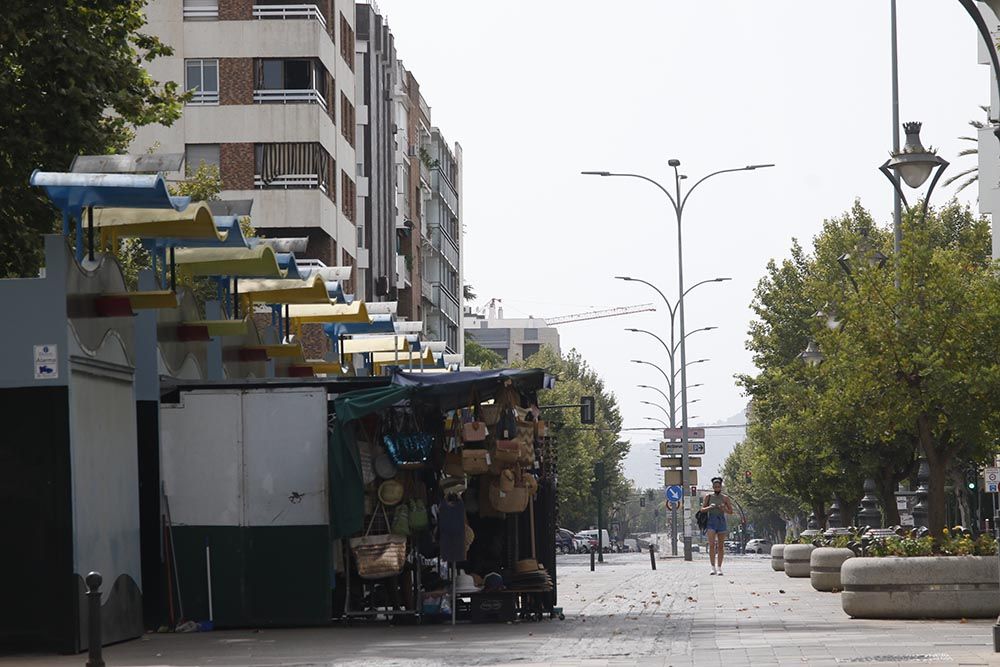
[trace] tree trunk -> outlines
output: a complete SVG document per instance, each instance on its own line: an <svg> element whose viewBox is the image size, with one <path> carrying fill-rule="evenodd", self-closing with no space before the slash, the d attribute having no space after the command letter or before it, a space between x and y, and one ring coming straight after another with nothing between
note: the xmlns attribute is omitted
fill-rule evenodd
<svg viewBox="0 0 1000 667"><path fill-rule="evenodd" d="M816 522L820 530L827 530L827 516L824 501L816 501L814 500L812 504L812 508Z"/></svg>
<svg viewBox="0 0 1000 667"><path fill-rule="evenodd" d="M969 501L969 495L965 487L964 471L955 467L951 467L950 473L956 504L959 510L959 523L964 527L970 530L975 529L974 521Z"/></svg>
<svg viewBox="0 0 1000 667"><path fill-rule="evenodd" d="M884 526L899 526L901 520L896 501L896 492L898 485L894 469L890 466L882 466L874 479L876 486L876 494L879 498L884 519Z"/></svg>
<svg viewBox="0 0 1000 667"><path fill-rule="evenodd" d="M927 415L921 415L917 420L917 428L921 448L927 459L930 475L928 486L928 527L932 535L937 539L941 537L946 526L946 497L945 488L948 471L949 456L947 450L938 447L931 430L930 419Z"/></svg>

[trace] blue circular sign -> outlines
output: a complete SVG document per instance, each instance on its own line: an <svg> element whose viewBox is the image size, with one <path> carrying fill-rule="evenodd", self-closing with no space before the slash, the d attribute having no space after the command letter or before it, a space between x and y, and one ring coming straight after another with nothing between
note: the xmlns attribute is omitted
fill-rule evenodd
<svg viewBox="0 0 1000 667"><path fill-rule="evenodd" d="M665 496L668 501L672 501L677 502L682 499L684 494L683 487L678 485L673 485L665 488Z"/></svg>

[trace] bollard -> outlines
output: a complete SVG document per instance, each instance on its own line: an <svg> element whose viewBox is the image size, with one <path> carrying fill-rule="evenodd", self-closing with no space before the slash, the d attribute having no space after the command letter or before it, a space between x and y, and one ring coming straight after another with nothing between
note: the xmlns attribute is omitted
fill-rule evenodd
<svg viewBox="0 0 1000 667"><path fill-rule="evenodd" d="M593 571L595 570L595 552L591 549L590 556L590 570Z"/></svg>
<svg viewBox="0 0 1000 667"><path fill-rule="evenodd" d="M654 547L651 543L649 546L649 552L652 570L656 570L655 554Z"/></svg>
<svg viewBox="0 0 1000 667"><path fill-rule="evenodd" d="M92 572L87 575L85 581L88 588L87 594L88 600L88 660L85 667L106 667L102 655L101 606L101 596L100 587L102 583L102 576L97 572Z"/></svg>

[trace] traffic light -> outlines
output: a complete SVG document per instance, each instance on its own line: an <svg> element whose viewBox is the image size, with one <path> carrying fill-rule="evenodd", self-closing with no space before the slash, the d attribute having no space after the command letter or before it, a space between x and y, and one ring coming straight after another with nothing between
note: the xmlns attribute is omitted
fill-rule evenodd
<svg viewBox="0 0 1000 667"><path fill-rule="evenodd" d="M645 496L641 496L639 500L640 500L640 507L645 507L646 503L646 499Z"/></svg>
<svg viewBox="0 0 1000 667"><path fill-rule="evenodd" d="M751 471L747 470L744 474L745 483L748 485L752 485L752 475Z"/></svg>
<svg viewBox="0 0 1000 667"><path fill-rule="evenodd" d="M965 480L967 488L971 491L975 490L978 486L978 482L979 476L978 471L974 468L970 468L966 470L965 476Z"/></svg>
<svg viewBox="0 0 1000 667"><path fill-rule="evenodd" d="M588 425L595 424L595 410L596 402L594 397L590 396L585 396L580 398L581 402L580 407L581 408L580 417L581 424Z"/></svg>
<svg viewBox="0 0 1000 667"><path fill-rule="evenodd" d="M697 485L691 485L690 488L690 493L691 497L696 497L697 495Z"/></svg>

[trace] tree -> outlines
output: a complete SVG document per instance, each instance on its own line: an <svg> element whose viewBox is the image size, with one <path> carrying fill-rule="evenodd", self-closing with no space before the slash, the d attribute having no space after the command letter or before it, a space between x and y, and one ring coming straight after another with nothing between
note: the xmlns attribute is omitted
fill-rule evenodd
<svg viewBox="0 0 1000 667"><path fill-rule="evenodd" d="M0 228L0 277L35 275L42 261L42 246L38 236L56 230L56 214L42 192L27 185L33 168L57 170L66 169L78 154L102 154L124 151L133 137L133 128L153 123L169 125L180 116L183 98L174 82L159 84L150 77L143 64L173 52L155 37L143 33L145 0L11 0L0 13L0 94L0 135L0 216L5 222Z"/></svg>
<svg viewBox="0 0 1000 667"><path fill-rule="evenodd" d="M500 368L504 366L504 360L499 354L481 345L466 333L465 340L465 352L464 365L474 367L480 367L484 369L489 369Z"/></svg>
<svg viewBox="0 0 1000 667"><path fill-rule="evenodd" d="M946 179L942 185L949 186L964 177L969 176L956 190L955 195L978 181L979 176L978 171L978 162L972 166ZM959 152L959 157L972 156L978 157L978 136L963 136L958 138L973 143L974 147L966 148ZM970 120L969 125L975 129L978 135L978 131L986 127L986 122L975 120ZM982 106L980 107L987 116L987 122L989 122L989 106Z"/></svg>
<svg viewBox="0 0 1000 667"><path fill-rule="evenodd" d="M518 367L541 368L557 378L555 388L539 392L539 405L563 405L579 403L581 396L594 396L596 403L596 423L592 426L581 425L579 410L543 410L542 418L551 423L551 430L558 449L559 501L560 525L576 530L596 525L597 505L592 483L594 479L594 464L599 461L605 463L605 510L620 504L629 497L630 487L622 469L630 444L619 439L622 422L615 396L607 391L602 380L575 349L560 357L552 348L543 347L538 353L519 363Z"/></svg>

